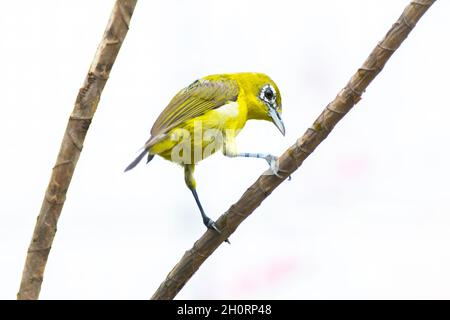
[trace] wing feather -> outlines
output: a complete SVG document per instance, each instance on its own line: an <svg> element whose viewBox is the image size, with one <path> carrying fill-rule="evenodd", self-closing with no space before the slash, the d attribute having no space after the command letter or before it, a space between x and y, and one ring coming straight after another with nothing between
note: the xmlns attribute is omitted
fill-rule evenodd
<svg viewBox="0 0 450 320"><path fill-rule="evenodd" d="M235 82L227 79L210 81L202 79L194 82L190 85L182 90L174 97L156 120L151 130L151 136L153 137L164 134L186 121L200 116L211 110L218 108L229 102L237 100L239 89Z"/></svg>

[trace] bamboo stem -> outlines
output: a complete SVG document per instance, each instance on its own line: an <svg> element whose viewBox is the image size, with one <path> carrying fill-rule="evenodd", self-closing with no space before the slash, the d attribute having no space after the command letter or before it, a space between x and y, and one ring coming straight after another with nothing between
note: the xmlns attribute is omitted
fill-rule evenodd
<svg viewBox="0 0 450 320"><path fill-rule="evenodd" d="M114 6L103 37L99 45L83 85L79 91L72 114L69 118L57 159L52 172L49 184L47 188L28 251L19 291L16 299L24 300L38 299L41 288L45 268L57 227L57 223L65 201L67 191L83 146L83 143L99 102L101 94L106 83L113 65L129 28L130 20L138 0L117 0Z"/></svg>

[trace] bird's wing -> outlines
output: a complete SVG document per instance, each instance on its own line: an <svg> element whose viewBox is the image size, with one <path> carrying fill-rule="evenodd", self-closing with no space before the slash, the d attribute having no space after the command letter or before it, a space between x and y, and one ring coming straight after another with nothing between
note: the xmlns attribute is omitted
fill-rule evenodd
<svg viewBox="0 0 450 320"><path fill-rule="evenodd" d="M186 121L202 115L208 111L218 108L231 101L236 101L239 92L239 88L236 82L227 79L210 81L204 79L200 79L183 89L174 97L156 120L151 130L152 138L166 133Z"/></svg>

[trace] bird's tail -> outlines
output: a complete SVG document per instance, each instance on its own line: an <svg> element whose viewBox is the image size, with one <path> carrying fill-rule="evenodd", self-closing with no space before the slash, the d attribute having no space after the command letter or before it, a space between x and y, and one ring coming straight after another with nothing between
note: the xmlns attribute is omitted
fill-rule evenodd
<svg viewBox="0 0 450 320"><path fill-rule="evenodd" d="M134 168L143 158L147 153L148 152L148 148L145 148L136 158L133 162L132 162L126 167L125 172L130 170ZM147 163L151 161L153 159L154 155L149 153L147 159Z"/></svg>

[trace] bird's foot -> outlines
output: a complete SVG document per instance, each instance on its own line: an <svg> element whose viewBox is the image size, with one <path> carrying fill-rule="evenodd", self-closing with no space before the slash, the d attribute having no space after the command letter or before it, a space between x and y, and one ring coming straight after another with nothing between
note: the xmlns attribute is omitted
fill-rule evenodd
<svg viewBox="0 0 450 320"><path fill-rule="evenodd" d="M270 167L270 172L271 170L272 174L280 178L284 178L279 174L278 157L274 156L269 154L264 158L268 163ZM289 175L287 180L291 180L291 175Z"/></svg>
<svg viewBox="0 0 450 320"><path fill-rule="evenodd" d="M209 218L205 219L204 218L204 223L208 229L210 229L214 230L219 234L221 234L222 233L217 226L213 220ZM229 240L227 239L223 240L229 244L231 244Z"/></svg>
<svg viewBox="0 0 450 320"><path fill-rule="evenodd" d="M269 154L264 158L268 163L271 171L273 175L275 175L280 178L283 178L277 173L279 172L278 161L278 157L274 156Z"/></svg>
<svg viewBox="0 0 450 320"><path fill-rule="evenodd" d="M208 229L212 229L216 231L217 233L221 234L221 232L218 228L214 221L212 219L208 218L206 219L205 219L204 223Z"/></svg>

